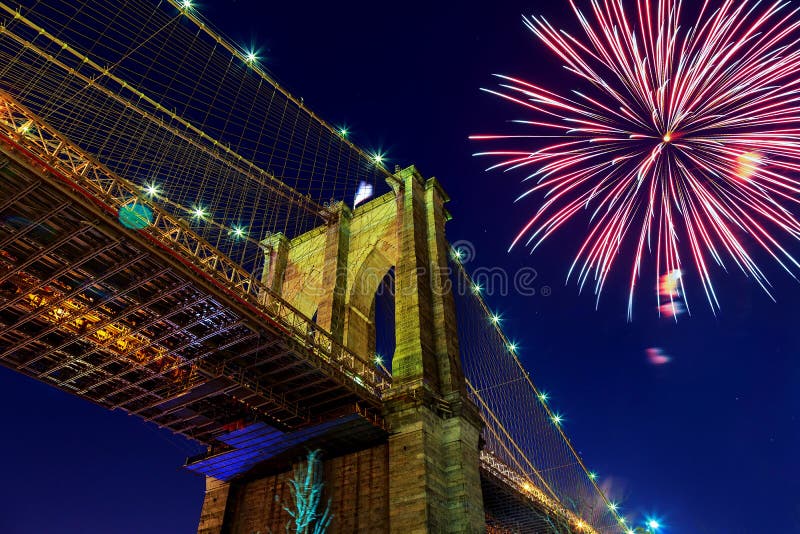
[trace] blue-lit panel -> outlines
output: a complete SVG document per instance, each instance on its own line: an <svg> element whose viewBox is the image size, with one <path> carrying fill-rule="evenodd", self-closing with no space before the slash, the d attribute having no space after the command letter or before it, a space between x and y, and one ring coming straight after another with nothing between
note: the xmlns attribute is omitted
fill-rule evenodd
<svg viewBox="0 0 800 534"><path fill-rule="evenodd" d="M326 440L340 442L347 440L359 441L359 438L373 438L383 432L357 414L350 415L288 433L282 432L263 423L255 423L244 428L225 434L218 439L234 449L194 462L186 467L190 470L225 481L245 473L259 463L270 459L290 450L304 445L324 443Z"/></svg>

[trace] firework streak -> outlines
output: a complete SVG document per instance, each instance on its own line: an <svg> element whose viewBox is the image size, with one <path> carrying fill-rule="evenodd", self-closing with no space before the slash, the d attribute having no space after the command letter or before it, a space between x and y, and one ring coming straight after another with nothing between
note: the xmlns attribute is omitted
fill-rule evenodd
<svg viewBox="0 0 800 534"><path fill-rule="evenodd" d="M800 18L789 2L762 3L743 0L703 3L694 26L679 26L682 2L670 0L638 0L635 4L615 0L595 0L584 11L570 1L583 32L578 38L560 30L541 17L524 18L526 24L580 82L583 89L565 96L516 78L501 76L498 90L485 90L519 105L530 112L529 120L514 121L531 128L530 135L476 135L471 138L531 144L522 150L497 150L479 153L500 158L490 169L527 170L530 186L519 198L537 194L542 200L536 212L516 237L511 247L523 240L534 249L577 214L586 212L590 225L567 276L575 278L581 289L590 281L598 300L614 262L631 254L628 315L632 314L634 291L639 280L644 255L654 256L656 276L679 270L697 275L713 312L720 307L712 282L713 263L725 268L734 264L772 296L770 284L753 254L772 258L794 277L800 266L785 243L800 239L800 223L793 213L798 203L800 160ZM665 297L656 291L659 307ZM682 278L680 293L685 298Z"/></svg>

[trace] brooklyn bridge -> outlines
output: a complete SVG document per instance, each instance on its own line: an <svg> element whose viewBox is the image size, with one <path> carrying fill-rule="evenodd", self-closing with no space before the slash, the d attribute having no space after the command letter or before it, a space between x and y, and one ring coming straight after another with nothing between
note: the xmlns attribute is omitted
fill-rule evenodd
<svg viewBox="0 0 800 534"><path fill-rule="evenodd" d="M254 55L231 44L189 2L132 0L112 9L97 0L33 2L0 6L0 364L106 408L122 410L205 446L206 453L187 459L185 468L206 478L206 494L197 532L269 532L285 528L292 470L311 449L322 451L326 499L331 500L331 532L439 532L612 533L630 530L564 433L560 420L521 362L445 234L448 195L439 182L414 167L386 169L380 155L364 151L273 80Z"/></svg>

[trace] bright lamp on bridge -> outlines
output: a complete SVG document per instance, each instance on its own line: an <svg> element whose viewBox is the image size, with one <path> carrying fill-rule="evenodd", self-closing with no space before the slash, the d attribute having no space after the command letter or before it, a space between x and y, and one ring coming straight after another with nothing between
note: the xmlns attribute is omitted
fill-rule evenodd
<svg viewBox="0 0 800 534"><path fill-rule="evenodd" d="M146 184L144 188L144 192L150 197L155 197L159 195L160 191L160 188L155 184L151 183L150 184Z"/></svg>

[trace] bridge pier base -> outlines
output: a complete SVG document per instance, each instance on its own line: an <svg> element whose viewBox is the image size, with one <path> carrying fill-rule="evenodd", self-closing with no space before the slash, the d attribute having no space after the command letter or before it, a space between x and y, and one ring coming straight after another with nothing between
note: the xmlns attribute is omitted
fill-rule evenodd
<svg viewBox="0 0 800 534"><path fill-rule="evenodd" d="M203 534L222 534L225 522L225 515L228 504L228 499L230 492L230 484L216 479L212 477L206 477L206 490L198 528L198 533Z"/></svg>
<svg viewBox="0 0 800 534"><path fill-rule="evenodd" d="M479 444L481 424L475 411L459 405L453 413L453 405L442 404L419 388L394 396L386 401L385 415L392 429L389 439L389 469L390 533L481 533L486 530L479 473Z"/></svg>

